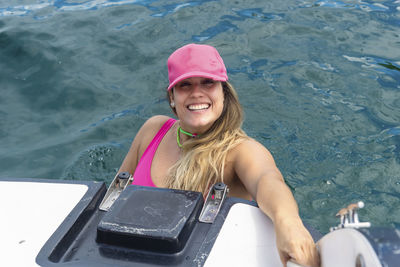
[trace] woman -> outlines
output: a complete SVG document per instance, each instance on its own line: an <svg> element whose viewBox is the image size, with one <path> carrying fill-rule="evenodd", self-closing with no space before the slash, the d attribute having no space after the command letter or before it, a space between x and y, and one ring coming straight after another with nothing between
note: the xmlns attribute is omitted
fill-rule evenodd
<svg viewBox="0 0 400 267"><path fill-rule="evenodd" d="M229 195L246 199L255 199L261 210L274 221L279 254L284 265L290 259L307 266L319 266L319 258L312 237L303 225L298 213L298 208L293 196L288 188L269 151L262 145L253 139L248 137L241 128L243 113L234 88L229 84L226 69L222 59L215 48L207 45L188 44L175 51L168 59L169 85L167 89L169 103L178 120L171 119L165 116L155 116L149 119L138 132L118 172L127 171L134 174L134 184L148 186L175 188L202 192L206 195L211 185L217 182L223 182L230 188Z"/></svg>

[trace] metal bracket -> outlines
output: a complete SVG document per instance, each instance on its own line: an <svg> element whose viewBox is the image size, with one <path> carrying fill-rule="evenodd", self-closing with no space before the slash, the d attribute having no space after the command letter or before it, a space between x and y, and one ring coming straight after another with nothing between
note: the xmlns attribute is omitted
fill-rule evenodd
<svg viewBox="0 0 400 267"><path fill-rule="evenodd" d="M336 215L336 217L340 217L340 223L338 226L329 228L331 232L332 231L339 229L346 228L367 228L371 226L371 222L361 222L359 221L358 212L357 210L364 207L364 203L361 201L357 202L359 203L355 203L348 205L348 207L341 209Z"/></svg>
<svg viewBox="0 0 400 267"><path fill-rule="evenodd" d="M208 194L205 202L202 209L201 213L199 217L199 221L205 223L213 223L215 219L218 214L223 202L226 197L226 196L229 191L228 187L223 183L218 183L214 185L213 185Z"/></svg>
<svg viewBox="0 0 400 267"><path fill-rule="evenodd" d="M121 172L116 175L109 187L99 207L99 209L104 211L108 211L109 209L122 192L133 180L133 176L128 172Z"/></svg>

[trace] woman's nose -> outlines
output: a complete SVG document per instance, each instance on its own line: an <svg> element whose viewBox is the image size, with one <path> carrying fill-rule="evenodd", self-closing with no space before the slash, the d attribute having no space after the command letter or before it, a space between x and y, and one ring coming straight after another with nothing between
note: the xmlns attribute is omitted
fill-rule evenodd
<svg viewBox="0 0 400 267"><path fill-rule="evenodd" d="M192 93L196 93L201 92L202 88L202 84L200 83L194 83L193 86Z"/></svg>

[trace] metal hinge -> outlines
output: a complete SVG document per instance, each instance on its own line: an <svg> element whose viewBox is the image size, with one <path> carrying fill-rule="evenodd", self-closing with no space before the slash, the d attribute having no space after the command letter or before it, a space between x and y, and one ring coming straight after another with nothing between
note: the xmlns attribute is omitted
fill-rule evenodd
<svg viewBox="0 0 400 267"><path fill-rule="evenodd" d="M228 192L229 191L227 186L223 183L218 183L214 185L213 185L208 194L205 202L203 208L199 217L199 221L205 223L213 223L215 219L218 214L224 200L225 199Z"/></svg>
<svg viewBox="0 0 400 267"><path fill-rule="evenodd" d="M109 209L122 192L133 180L133 176L128 172L122 172L117 174L112 182L109 187L99 207L99 209L104 211L108 211Z"/></svg>

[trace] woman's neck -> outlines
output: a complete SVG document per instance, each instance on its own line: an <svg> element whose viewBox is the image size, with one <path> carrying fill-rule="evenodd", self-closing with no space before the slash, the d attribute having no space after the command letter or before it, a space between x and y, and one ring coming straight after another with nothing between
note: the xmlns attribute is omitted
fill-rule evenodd
<svg viewBox="0 0 400 267"><path fill-rule="evenodd" d="M184 142L185 141L190 138L194 138L198 137L198 135L197 133L193 133L186 131L179 125L178 124L177 133L177 143L179 147L182 147Z"/></svg>

